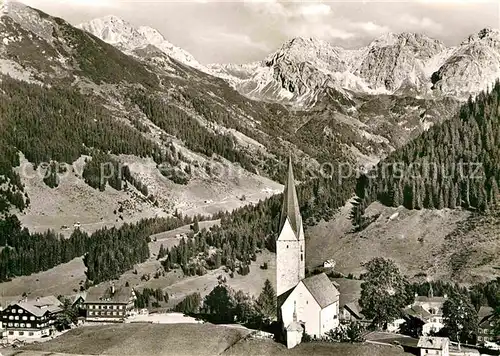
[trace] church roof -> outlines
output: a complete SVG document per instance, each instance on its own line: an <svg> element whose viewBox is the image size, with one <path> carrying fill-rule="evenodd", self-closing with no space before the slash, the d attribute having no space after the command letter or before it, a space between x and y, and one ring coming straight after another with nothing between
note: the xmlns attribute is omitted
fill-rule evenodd
<svg viewBox="0 0 500 356"><path fill-rule="evenodd" d="M281 214L280 219L280 223L279 230L281 231L284 225L287 217L296 236L298 236L300 230L301 222L301 218L296 190L291 158L289 158L288 173L283 194L283 201Z"/></svg>
<svg viewBox="0 0 500 356"><path fill-rule="evenodd" d="M303 278L302 282L309 291L321 308L323 308L339 300L339 293L338 291L330 280L325 273L321 273L304 279Z"/></svg>

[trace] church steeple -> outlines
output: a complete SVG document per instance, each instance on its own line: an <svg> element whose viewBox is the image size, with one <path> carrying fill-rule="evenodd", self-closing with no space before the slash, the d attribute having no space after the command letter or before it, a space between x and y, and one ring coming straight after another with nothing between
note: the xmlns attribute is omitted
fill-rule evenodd
<svg viewBox="0 0 500 356"><path fill-rule="evenodd" d="M280 219L280 223L279 230L281 231L284 225L287 218L297 238L300 232L301 218L298 200L296 191L292 165L292 161L290 156L288 167L288 173L283 194L283 202L281 214Z"/></svg>
<svg viewBox="0 0 500 356"><path fill-rule="evenodd" d="M285 187L283 194L283 204L280 219L279 233L276 242L276 263L277 295L279 296L297 285L305 276L305 238L295 185L291 159L289 159L288 174L286 178Z"/></svg>

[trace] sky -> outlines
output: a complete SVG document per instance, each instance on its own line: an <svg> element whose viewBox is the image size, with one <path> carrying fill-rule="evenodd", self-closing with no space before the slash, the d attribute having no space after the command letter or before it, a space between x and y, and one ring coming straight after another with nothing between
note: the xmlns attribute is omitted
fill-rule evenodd
<svg viewBox="0 0 500 356"><path fill-rule="evenodd" d="M388 32L419 32L440 40L449 46L457 45L471 35L486 27L500 28L500 2L488 0L436 0L381 1L355 0L333 1L308 1L250 0L228 1L200 0L155 0L151 1L135 0L19 0L26 4L76 24L107 15L116 15L136 26L145 25L158 29L167 40L191 53L200 63L245 63L262 59L280 47L283 42L294 37L312 37L325 40L334 45L349 48L357 48Z"/></svg>

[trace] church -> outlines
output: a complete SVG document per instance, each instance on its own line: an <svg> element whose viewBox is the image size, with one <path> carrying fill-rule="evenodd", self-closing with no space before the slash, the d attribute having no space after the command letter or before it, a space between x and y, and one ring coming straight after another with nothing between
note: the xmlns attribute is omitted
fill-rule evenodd
<svg viewBox="0 0 500 356"><path fill-rule="evenodd" d="M289 160L288 173L283 196L283 204L280 218L279 233L276 243L276 281L278 301L277 319L281 322L283 330L286 334L287 347L291 348L300 343L304 332L314 338L321 338L330 330L339 326L339 292L324 273L305 278L305 240L303 224L298 202L291 160Z"/></svg>

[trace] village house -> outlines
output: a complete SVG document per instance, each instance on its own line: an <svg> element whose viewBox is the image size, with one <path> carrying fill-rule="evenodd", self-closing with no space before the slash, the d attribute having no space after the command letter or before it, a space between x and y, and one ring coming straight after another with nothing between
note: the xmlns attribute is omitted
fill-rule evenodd
<svg viewBox="0 0 500 356"><path fill-rule="evenodd" d="M423 322L422 329L422 335L428 335L438 332L444 327L443 318L443 306L448 296L438 297L434 296L432 285L430 285L428 296L421 296L415 295L415 301L410 307Z"/></svg>
<svg viewBox="0 0 500 356"><path fill-rule="evenodd" d="M351 322L358 322L367 325L372 322L362 313L362 309L359 304L359 300L361 296L361 287L362 281L354 279L340 278L335 278L332 280L340 295L339 300L339 321L344 323Z"/></svg>
<svg viewBox="0 0 500 356"><path fill-rule="evenodd" d="M339 317L340 321L345 322L359 322L365 324L369 324L371 321L366 318L361 311L361 307L358 301L353 301L346 303L340 303L340 313Z"/></svg>
<svg viewBox="0 0 500 356"><path fill-rule="evenodd" d="M303 225L297 197L291 161L289 161L288 174L283 195L283 204L280 219L280 232L276 242L276 249L278 312L278 317L287 338L287 345L290 349L300 342L303 332L317 338L323 337L328 331L336 328L339 324L339 293L334 285L324 273L305 278L305 242Z"/></svg>
<svg viewBox="0 0 500 356"><path fill-rule="evenodd" d="M135 294L132 288L128 287L123 287L117 288L113 285L112 285L103 293L96 289L88 292L84 303L86 312L86 321L95 322L123 322L125 318L129 315L134 306Z"/></svg>
<svg viewBox="0 0 500 356"><path fill-rule="evenodd" d="M429 355L438 356L449 356L449 352L450 340L445 337L437 337L423 336L419 338L417 346L420 350L420 356L431 356Z"/></svg>
<svg viewBox="0 0 500 356"><path fill-rule="evenodd" d="M492 333L494 312L493 308L484 306L481 306L478 312L478 340L483 342L488 341L494 341L494 337Z"/></svg>
<svg viewBox="0 0 500 356"><path fill-rule="evenodd" d="M27 298L10 304L1 312L2 323L7 337L20 338L39 338L52 335L55 330L55 322L58 314L63 311L61 302L55 296L47 296L29 300Z"/></svg>
<svg viewBox="0 0 500 356"><path fill-rule="evenodd" d="M72 306L76 308L77 309L85 309L85 302L87 293L88 292L84 291L77 294L73 297Z"/></svg>

